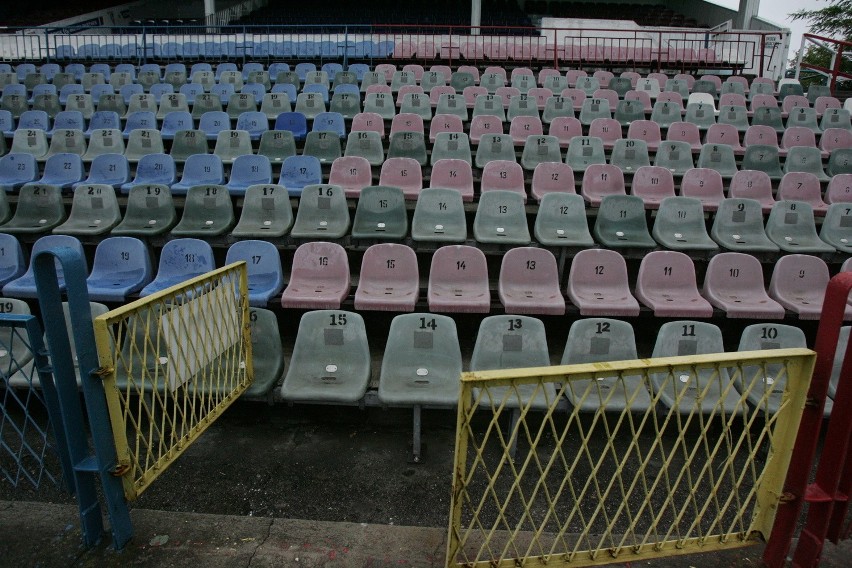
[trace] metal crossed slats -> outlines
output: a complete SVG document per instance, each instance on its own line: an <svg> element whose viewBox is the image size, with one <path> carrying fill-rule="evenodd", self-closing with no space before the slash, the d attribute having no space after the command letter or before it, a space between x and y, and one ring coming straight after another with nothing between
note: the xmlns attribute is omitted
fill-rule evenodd
<svg viewBox="0 0 852 568"><path fill-rule="evenodd" d="M0 473L14 488L27 481L37 490L44 482L58 486L62 483L63 474L49 415L49 392L40 386L42 380L36 364L36 352L43 349L40 333L40 327L33 316L1 316L0 321L0 358L2 362L0 369L0 451ZM35 343L30 335L35 334ZM12 382L19 386L13 388Z"/></svg>
<svg viewBox="0 0 852 568"><path fill-rule="evenodd" d="M814 353L802 348L767 352L734 353L556 367L465 373L462 378L447 564L453 566L596 565L749 545L769 533L781 493L814 362ZM560 399L570 391L576 404L567 414L558 410ZM622 411L606 409L617 391L628 402ZM638 408L634 403L645 388L651 392L652 405ZM590 398L601 401L596 412L581 412L582 402ZM736 403L705 404L717 393L723 402L727 393L735 393ZM785 384L778 412L770 413L770 401ZM665 407L662 392L674 392L674 411ZM555 398L544 387L545 383L557 383ZM759 395L753 407L745 401L750 393ZM508 434L504 430L511 413L515 413Z"/></svg>
<svg viewBox="0 0 852 568"><path fill-rule="evenodd" d="M253 382L245 262L229 265L114 310L95 319L95 331L113 433L127 499L133 500L189 446Z"/></svg>

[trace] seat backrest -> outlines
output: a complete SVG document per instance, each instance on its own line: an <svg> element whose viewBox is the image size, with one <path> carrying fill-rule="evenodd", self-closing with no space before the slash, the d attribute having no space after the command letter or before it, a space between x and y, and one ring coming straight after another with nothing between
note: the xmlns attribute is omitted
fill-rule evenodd
<svg viewBox="0 0 852 568"><path fill-rule="evenodd" d="M561 361L562 365L591 363L626 360L632 360L637 358L636 342L634 332L630 323L618 320L603 318L584 318L575 321L570 327L567 340Z"/></svg>
<svg viewBox="0 0 852 568"><path fill-rule="evenodd" d="M734 252L726 252L715 255L709 262L704 281L704 289L727 295L737 295L746 297L756 292L761 296L765 296L763 273L759 260L752 255Z"/></svg>
<svg viewBox="0 0 852 568"><path fill-rule="evenodd" d="M480 325L470 364L471 371L548 366L550 361L544 324L538 319L526 316L512 315L499 315L485 318Z"/></svg>
<svg viewBox="0 0 852 568"><path fill-rule="evenodd" d="M338 282L345 283L347 288L350 280L348 258L347 254L344 248L338 244L327 242L311 242L300 245L294 254L290 279L291 285L298 283L303 285L312 282L318 283L325 282Z"/></svg>
<svg viewBox="0 0 852 568"><path fill-rule="evenodd" d="M616 166L608 164L591 164L585 170L581 190L583 197L593 205L599 205L602 197L606 195L626 195L623 171Z"/></svg>
<svg viewBox="0 0 852 568"><path fill-rule="evenodd" d="M814 174L805 172L791 172L784 175L777 189L777 200L802 201L809 203L812 207L825 209L825 203L823 202L819 179Z"/></svg>
<svg viewBox="0 0 852 568"><path fill-rule="evenodd" d="M274 294L280 291L283 287L283 274L280 255L275 245L267 241L257 240L244 240L236 242L229 247L226 256L225 265L240 261L245 261L249 283L249 289L252 289L254 278L262 278L266 280L265 285Z"/></svg>
<svg viewBox="0 0 852 568"><path fill-rule="evenodd" d="M666 322L659 330L653 351L653 357L661 357L682 356L702 354L720 353L724 352L722 333L718 326L709 323L685 320Z"/></svg>
<svg viewBox="0 0 852 568"><path fill-rule="evenodd" d="M830 278L828 265L819 257L808 254L791 254L780 257L774 267L769 287L769 295L773 298L782 302L786 299L796 302L803 298L809 300L815 296L823 296Z"/></svg>
<svg viewBox="0 0 852 568"><path fill-rule="evenodd" d="M391 283L395 289L401 285L413 285L418 286L418 267L416 254L411 248L403 244L393 243L379 243L368 247L363 256L361 266L360 277L362 286L365 282L378 283Z"/></svg>
<svg viewBox="0 0 852 568"><path fill-rule="evenodd" d="M181 238L168 241L161 250L156 279L167 278L184 275L187 279L211 271L215 269L215 262L212 248L207 241L191 238Z"/></svg>
<svg viewBox="0 0 852 568"><path fill-rule="evenodd" d="M494 190L503 190L512 191L520 194L526 199L526 192L524 184L524 174L522 169L518 162L502 160L492 160L487 163L482 171L481 190L483 193Z"/></svg>
<svg viewBox="0 0 852 568"><path fill-rule="evenodd" d="M697 296L698 294L695 268L692 259L685 253L674 251L653 251L643 257L637 277L637 296L657 295L670 296L673 291L682 290Z"/></svg>
<svg viewBox="0 0 852 568"><path fill-rule="evenodd" d="M666 197L675 196L675 189L674 180L671 171L666 168L658 166L642 166L637 169L634 174L631 186L631 195L639 196L646 202L646 206L652 203L657 203Z"/></svg>
<svg viewBox="0 0 852 568"><path fill-rule="evenodd" d="M282 164L280 179L280 184L285 186L288 190L298 195L301 189L308 185L317 184L322 184L322 171L320 161L316 158L312 156L290 156L285 159Z"/></svg>
<svg viewBox="0 0 852 568"><path fill-rule="evenodd" d="M516 247L506 252L502 260L499 279L501 289L512 288L520 290L554 290L558 292L559 288L559 273L555 256L548 249L533 247Z"/></svg>

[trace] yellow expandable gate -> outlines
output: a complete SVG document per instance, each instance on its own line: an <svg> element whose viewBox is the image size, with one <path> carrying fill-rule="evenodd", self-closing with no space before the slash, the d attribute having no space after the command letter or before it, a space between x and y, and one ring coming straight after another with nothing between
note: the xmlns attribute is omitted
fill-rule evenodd
<svg viewBox="0 0 852 568"><path fill-rule="evenodd" d="M590 566L744 546L769 535L779 502L816 355L807 349L780 350L677 357L618 362L463 373L458 417L447 567Z"/></svg>
<svg viewBox="0 0 852 568"><path fill-rule="evenodd" d="M119 465L117 473L121 475L127 500L134 500L251 384L253 377L246 266L244 261L226 266L121 307L97 318L94 323L97 346Z"/></svg>

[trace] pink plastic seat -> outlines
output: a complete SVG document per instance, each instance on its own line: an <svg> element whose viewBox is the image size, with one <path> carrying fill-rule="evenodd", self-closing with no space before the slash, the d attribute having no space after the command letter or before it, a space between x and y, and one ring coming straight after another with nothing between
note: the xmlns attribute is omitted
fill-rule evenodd
<svg viewBox="0 0 852 568"><path fill-rule="evenodd" d="M419 82L421 80L424 73L424 69L421 65L417 64L408 64L403 66L402 71L405 72L412 73L415 75L415 79Z"/></svg>
<svg viewBox="0 0 852 568"><path fill-rule="evenodd" d="M369 161L365 158L358 156L346 156L337 158L332 162L328 184L341 186L344 190L347 198L357 198L360 194L363 188L372 185L372 173Z"/></svg>
<svg viewBox="0 0 852 568"><path fill-rule="evenodd" d="M413 312L419 295L419 271L415 252L406 245L391 243L383 243L370 246L364 253L359 276L358 288L355 293L354 304L356 310L398 311Z"/></svg>
<svg viewBox="0 0 852 568"><path fill-rule="evenodd" d="M573 259L569 273L567 293L570 300L580 311L582 316L638 316L640 311L639 304L630 292L625 259L616 251L605 249L586 249L578 253Z"/></svg>
<svg viewBox="0 0 852 568"><path fill-rule="evenodd" d="M605 88L601 88L594 91L592 98L597 98L607 100L611 109L615 109L618 105L619 97L616 91L609 89Z"/></svg>
<svg viewBox="0 0 852 568"><path fill-rule="evenodd" d="M387 96L392 97L392 88L388 85L373 84L368 86L365 92L365 96L372 94L382 94Z"/></svg>
<svg viewBox="0 0 852 568"><path fill-rule="evenodd" d="M676 49L677 60L686 62L696 60L697 56L693 50L689 49ZM673 80L681 80L686 81L687 87L691 90L696 81L695 75L684 73L679 73L673 76Z"/></svg>
<svg viewBox="0 0 852 568"><path fill-rule="evenodd" d="M616 120L612 118L596 118L591 123L588 136L600 138L603 142L606 149L612 149L614 145L615 141L622 138L622 128L620 123Z"/></svg>
<svg viewBox="0 0 852 568"><path fill-rule="evenodd" d="M731 146L735 154L740 154L744 153L745 149L740 143L739 133L736 127L730 124L713 124L707 131L705 138L705 144L723 144Z"/></svg>
<svg viewBox="0 0 852 568"><path fill-rule="evenodd" d="M643 109L646 113L650 113L653 108L653 104L650 95L647 91L643 91L631 90L626 93L623 100L634 100L640 102L642 105Z"/></svg>
<svg viewBox="0 0 852 568"><path fill-rule="evenodd" d="M588 76L587 72L579 69L568 69L566 72L566 78L568 82L569 86L576 86L579 79Z"/></svg>
<svg viewBox="0 0 852 568"><path fill-rule="evenodd" d="M503 123L500 118L492 115L481 115L473 117L470 124L469 137L471 142L478 145L483 136L498 134L503 134Z"/></svg>
<svg viewBox="0 0 852 568"><path fill-rule="evenodd" d="M300 245L294 254L289 282L282 295L281 303L284 308L317 309L339 309L342 301L348 296L350 288L348 257L345 249L336 243L324 242L312 242Z"/></svg>
<svg viewBox="0 0 852 568"><path fill-rule="evenodd" d="M444 132L464 133L463 121L460 116L444 114L440 114L434 116L430 124L430 132L429 137L431 142L434 144L437 134Z"/></svg>
<svg viewBox="0 0 852 568"><path fill-rule="evenodd" d="M404 99L406 95L411 94L425 94L422 87L418 85L405 85L399 88L397 95L395 104L397 108L401 107Z"/></svg>
<svg viewBox="0 0 852 568"><path fill-rule="evenodd" d="M571 139L577 136L582 136L582 125L578 119L574 117L555 117L551 122L548 131L548 135L557 137L561 148L566 148L569 146Z"/></svg>
<svg viewBox="0 0 852 568"><path fill-rule="evenodd" d="M572 168L565 163L549 162L541 162L535 168L531 184L531 193L534 199L539 202L547 193L565 193L576 194L574 178L574 174Z"/></svg>
<svg viewBox="0 0 852 568"><path fill-rule="evenodd" d="M392 81L394 73L397 71L396 66L392 64L385 63L376 65L374 70L375 72L384 74L387 82L389 83Z"/></svg>
<svg viewBox="0 0 852 568"><path fill-rule="evenodd" d="M449 81L452 74L452 70L450 66L444 65L436 64L430 66L429 71L434 72L441 72L444 76L445 80Z"/></svg>
<svg viewBox="0 0 852 568"><path fill-rule="evenodd" d="M480 86L469 86L464 88L463 92L463 96L465 100L467 108L473 108L477 97L480 96L488 95L488 89L484 87Z"/></svg>
<svg viewBox="0 0 852 568"><path fill-rule="evenodd" d="M822 150L823 154L830 153L832 150L840 148L852 148L852 133L848 130L840 128L830 128L825 130L824 130L820 138L819 148Z"/></svg>
<svg viewBox="0 0 852 568"><path fill-rule="evenodd" d="M610 80L615 76L612 72L604 70L598 70L593 73L593 77L598 80L602 88L608 87ZM602 58L602 54L599 54L599 58Z"/></svg>
<svg viewBox="0 0 852 568"><path fill-rule="evenodd" d="M592 206L596 207L600 205L602 198L606 195L626 195L624 178L622 170L616 166L608 164L590 164L587 168L584 173L581 189L581 194Z"/></svg>
<svg viewBox="0 0 852 568"><path fill-rule="evenodd" d="M787 309L797 314L800 319L818 320L821 315L825 293L830 277L828 266L823 260L816 256L804 254L791 254L781 257L775 264L769 287L769 296Z"/></svg>
<svg viewBox="0 0 852 568"><path fill-rule="evenodd" d="M539 111L544 110L548 99L553 96L553 92L549 89L541 87L530 88L527 94L528 98L535 100Z"/></svg>
<svg viewBox="0 0 852 568"><path fill-rule="evenodd" d="M382 165L380 176L380 185L385 185L397 187L403 190L406 199L411 199L416 200L422 188L422 174L421 167L417 160L411 158L401 157L387 158Z"/></svg>
<svg viewBox="0 0 852 568"><path fill-rule="evenodd" d="M641 166L635 171L631 187L631 194L641 198L646 209L658 209L661 201L667 197L675 197L675 189L673 176L670 170L666 168L658 166Z"/></svg>
<svg viewBox="0 0 852 568"><path fill-rule="evenodd" d="M429 312L490 313L490 295L486 257L479 248L462 245L452 245L439 248L433 255L429 274L428 295Z"/></svg>
<svg viewBox="0 0 852 568"><path fill-rule="evenodd" d="M666 141L683 141L689 143L693 151L700 151L702 146L699 128L696 124L685 122L674 122L668 127Z"/></svg>
<svg viewBox="0 0 852 568"><path fill-rule="evenodd" d="M538 78L538 84L543 85L548 77L560 77L562 76L561 72L557 69L551 68L543 68L539 71Z"/></svg>
<svg viewBox="0 0 852 568"><path fill-rule="evenodd" d="M681 252L669 251L653 251L644 256L639 269L635 294L640 301L654 311L655 317L695 317L708 318L713 316L713 307L699 293L694 265L689 256Z"/></svg>
<svg viewBox="0 0 852 568"><path fill-rule="evenodd" d="M457 68L458 72L466 73L470 73L474 78L474 82L478 83L480 78L480 72L478 66L462 65Z"/></svg>
<svg viewBox="0 0 852 568"><path fill-rule="evenodd" d="M749 83L747 78L737 75L733 75L735 76L730 76L726 78L725 82L737 83L743 86L744 92L748 92L749 88Z"/></svg>
<svg viewBox="0 0 852 568"><path fill-rule="evenodd" d="M749 108L750 111L753 112L757 109L766 107L771 108L779 108L778 102L774 95L757 94L752 97L751 104Z"/></svg>
<svg viewBox="0 0 852 568"><path fill-rule="evenodd" d="M724 93L720 95L719 102L719 108L726 106L730 106L747 107L747 100L745 96L738 93Z"/></svg>
<svg viewBox="0 0 852 568"><path fill-rule="evenodd" d="M752 125L747 130L744 136L743 144L745 148L752 145L766 145L778 148L778 135L773 127L765 125Z"/></svg>
<svg viewBox="0 0 852 568"><path fill-rule="evenodd" d="M565 89L561 92L561 96L566 99L570 99L576 113L581 110L584 102L587 97L586 93L581 89L574 87L570 87Z"/></svg>
<svg viewBox="0 0 852 568"><path fill-rule="evenodd" d="M483 169L480 189L482 193L490 191L499 190L511 191L522 195L525 202L527 196L524 181L524 173L521 165L514 161L502 160L492 160L487 163Z"/></svg>
<svg viewBox="0 0 852 568"><path fill-rule="evenodd" d="M806 172L789 172L784 175L779 184L777 192L777 200L802 201L810 204L813 209L815 215L824 216L829 206L823 201L820 182L816 175Z"/></svg>
<svg viewBox="0 0 852 568"><path fill-rule="evenodd" d="M417 114L409 113L401 113L394 116L392 120L390 134L391 135L397 132L411 132L424 133L424 125L423 118Z"/></svg>
<svg viewBox="0 0 852 568"><path fill-rule="evenodd" d="M775 203L775 199L773 195L771 178L765 172L756 170L740 170L731 179L729 191L729 196L735 198L747 198L756 200L760 202L763 213L770 212Z"/></svg>
<svg viewBox="0 0 852 568"><path fill-rule="evenodd" d="M507 314L530 314L563 315L565 311L565 302L561 294L557 264L554 255L545 248L519 247L509 250L503 257L498 286L498 294Z"/></svg>
<svg viewBox="0 0 852 568"><path fill-rule="evenodd" d="M505 81L508 77L507 73L504 67L500 66L488 66L483 70L483 75L488 74L496 74L501 76Z"/></svg>
<svg viewBox="0 0 852 568"><path fill-rule="evenodd" d="M463 201L469 202L473 201L474 195L473 175L472 171L471 164L464 160L460 159L441 159L433 164L430 182L430 187L435 188L453 189L457 190L461 193Z"/></svg>
<svg viewBox="0 0 852 568"><path fill-rule="evenodd" d="M825 196L826 202L830 204L835 203L848 202L852 202L852 174L836 174L831 180L828 185Z"/></svg>
<svg viewBox="0 0 852 568"><path fill-rule="evenodd" d="M350 132L378 132L381 138L385 137L384 121L380 115L376 113L367 112L356 114L353 118L350 130Z"/></svg>
<svg viewBox="0 0 852 568"><path fill-rule="evenodd" d="M657 97L657 102L667 102L673 104L678 107L682 112L683 108L683 96L679 93L671 91L662 91Z"/></svg>
<svg viewBox="0 0 852 568"><path fill-rule="evenodd" d="M815 132L809 128L805 127L789 127L783 132L779 154L781 156L785 156L790 148L798 146L812 147L816 147Z"/></svg>
<svg viewBox="0 0 852 568"><path fill-rule="evenodd" d="M702 294L712 305L726 312L727 318L780 319L784 317L785 312L783 307L768 296L765 289L761 264L754 256L741 253L728 252L715 255L708 264L706 272Z"/></svg>
<svg viewBox="0 0 852 568"><path fill-rule="evenodd" d="M818 115L822 115L827 109L839 109L843 107L840 102L837 98L830 96L821 96L816 99L814 104L814 108Z"/></svg>
<svg viewBox="0 0 852 568"><path fill-rule="evenodd" d="M441 86L436 86L432 88L429 92L430 105L433 107L436 107L440 100L441 95L447 94L448 95L456 95L456 90L452 86L446 85Z"/></svg>
<svg viewBox="0 0 852 568"><path fill-rule="evenodd" d="M724 183L721 174L716 170L708 168L693 168L685 172L681 181L681 188L680 195L684 197L691 197L699 199L701 201L704 211L716 211L721 201L725 199L724 188Z"/></svg>
<svg viewBox="0 0 852 568"><path fill-rule="evenodd" d="M649 151L656 152L662 140L660 127L657 122L649 120L638 120L630 123L627 136L628 139L637 139L645 141Z"/></svg>
<svg viewBox="0 0 852 568"><path fill-rule="evenodd" d="M800 95L789 95L783 98L782 105L782 113L789 113L793 109L799 107L810 108L810 103L806 96Z"/></svg>
<svg viewBox="0 0 852 568"><path fill-rule="evenodd" d="M509 133L512 138L515 145L525 145L528 136L539 136L543 134L543 126L541 121L538 117L524 116L517 116L512 119L510 126Z"/></svg>
<svg viewBox="0 0 852 568"><path fill-rule="evenodd" d="M499 87L495 90L495 96L502 98L504 109L508 108L511 98L516 96L520 96L522 94L518 88L507 86Z"/></svg>
<svg viewBox="0 0 852 568"><path fill-rule="evenodd" d="M722 86L722 82L720 77L716 75L711 75L705 74L700 77L700 80L704 80L709 81L713 83L717 90L720 90Z"/></svg>

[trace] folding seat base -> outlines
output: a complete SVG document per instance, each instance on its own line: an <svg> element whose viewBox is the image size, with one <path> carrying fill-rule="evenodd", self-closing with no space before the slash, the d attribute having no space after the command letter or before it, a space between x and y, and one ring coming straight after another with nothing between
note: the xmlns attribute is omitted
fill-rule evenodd
<svg viewBox="0 0 852 568"><path fill-rule="evenodd" d="M709 318L713 317L713 307L704 298L697 296L678 295L674 294L661 297L641 297L637 291L637 296L644 303L653 309L655 317L686 317Z"/></svg>
<svg viewBox="0 0 852 568"><path fill-rule="evenodd" d="M638 303L635 299L623 297L615 298L608 298L602 296L593 298L571 298L579 309L582 316L622 316L631 317L638 316L640 312L640 308Z"/></svg>
<svg viewBox="0 0 852 568"><path fill-rule="evenodd" d="M449 294L436 294L433 292L428 295L429 311L444 313L444 312L457 313L489 313L491 308L489 295L483 294L476 296L452 296Z"/></svg>
<svg viewBox="0 0 852 568"><path fill-rule="evenodd" d="M282 307L286 308L309 309L339 309L342 301L347 297L349 291L331 290L292 290L288 288L283 294L281 300Z"/></svg>
<svg viewBox="0 0 852 568"><path fill-rule="evenodd" d="M753 301L745 301L737 297L715 298L707 298L716 307L724 311L728 318L761 319L782 319L785 314L784 308L779 304L770 299Z"/></svg>
<svg viewBox="0 0 852 568"><path fill-rule="evenodd" d="M501 294L500 299L503 304L507 314L557 315L565 315L565 303L561 295L548 297L541 295L521 295L516 293L514 294Z"/></svg>
<svg viewBox="0 0 852 568"><path fill-rule="evenodd" d="M418 293L417 289L408 291L404 290L383 289L371 289L365 290L359 287L355 294L354 301L355 309L359 311L364 310L398 312L413 312L417 301Z"/></svg>

